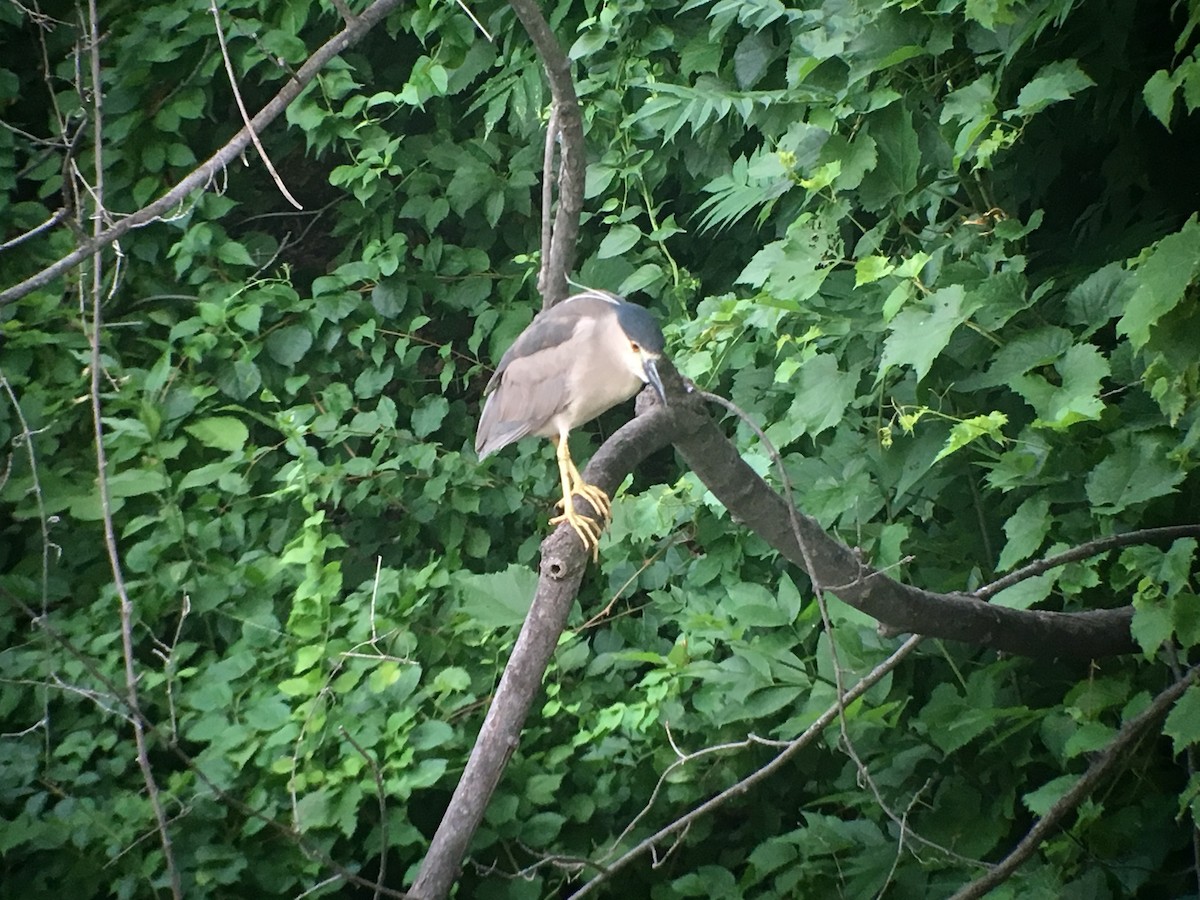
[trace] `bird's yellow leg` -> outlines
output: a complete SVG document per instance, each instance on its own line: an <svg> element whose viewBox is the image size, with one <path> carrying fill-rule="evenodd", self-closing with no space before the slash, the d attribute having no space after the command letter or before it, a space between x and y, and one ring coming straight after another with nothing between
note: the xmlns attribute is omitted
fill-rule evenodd
<svg viewBox="0 0 1200 900"><path fill-rule="evenodd" d="M550 525L557 525L563 522L569 523L576 532L587 549L591 549L594 561L598 559L598 542L604 526L604 520L611 517L611 504L606 493L597 487L585 482L571 459L566 440L555 440L556 452L563 494L562 500L558 503L563 509L563 513L550 519ZM588 501L603 518L598 521L575 510L574 498L576 494Z"/></svg>
<svg viewBox="0 0 1200 900"><path fill-rule="evenodd" d="M570 486L570 493L577 495L589 501L597 513L606 521L611 521L611 502L609 497L602 489L585 481L573 462L568 449L564 450L557 450L560 446L566 449L566 441L560 441L555 445L558 454L561 474L563 462L565 456L567 482Z"/></svg>

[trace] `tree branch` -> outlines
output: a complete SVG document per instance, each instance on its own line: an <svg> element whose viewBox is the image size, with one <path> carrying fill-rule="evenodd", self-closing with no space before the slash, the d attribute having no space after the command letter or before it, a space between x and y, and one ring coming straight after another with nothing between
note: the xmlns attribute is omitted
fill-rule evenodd
<svg viewBox="0 0 1200 900"><path fill-rule="evenodd" d="M983 896L1008 879L1024 861L1032 855L1059 825L1064 817L1079 806L1105 778L1123 768L1135 744L1168 713L1170 708L1196 680L1198 669L1191 669L1184 676L1158 695L1147 709L1125 723L1117 735L1082 776L1033 827L1011 853L985 875L965 886L953 895L952 900L972 900Z"/></svg>
<svg viewBox="0 0 1200 900"><path fill-rule="evenodd" d="M420 900L439 900L447 895L459 873L471 840L511 755L518 745L520 734L566 622L586 567L588 555L572 528L565 522L543 542L540 578L531 609L523 625L464 770L409 893ZM637 418L618 430L593 457L585 471L585 479L611 495L624 479L642 460L668 443L662 407Z"/></svg>
<svg viewBox="0 0 1200 900"><path fill-rule="evenodd" d="M1091 541L1057 555L1033 562L973 592L970 596L982 600L989 600L1003 590L1025 580L1066 564L1102 554L1114 548L1155 543L1168 543L1183 537L1200 538L1200 525L1193 524L1137 530Z"/></svg>
<svg viewBox="0 0 1200 900"><path fill-rule="evenodd" d="M840 599L887 625L891 630L952 639L1022 655L1088 659L1137 651L1129 629L1133 607L1072 613L1014 609L994 606L965 594L942 594L905 585L866 565L857 552L828 535L815 519L799 514L800 531L812 562L811 576ZM789 560L808 571L790 521L789 503L775 492L747 465L704 408L701 399L668 363L659 366L667 393L672 425L671 439L689 466L738 521L756 533Z"/></svg>
<svg viewBox="0 0 1200 900"><path fill-rule="evenodd" d="M375 25L400 4L402 0L375 0L363 13L347 23L346 27L315 51L295 74L251 121L249 128L244 127L228 142L162 197L119 221L36 274L16 285L0 291L0 306L13 302L50 283L132 230L150 223L181 203L194 191L205 187L216 174L237 158L251 142L253 133L261 133L267 125L277 118L329 61L362 39Z"/></svg>
<svg viewBox="0 0 1200 900"><path fill-rule="evenodd" d="M568 274L572 269L576 250L586 168L586 156L581 113L571 73L571 63L562 50L535 0L508 0L532 40L542 61L553 99L547 142L555 140L553 130L557 124L560 160L557 207L549 253L543 257L538 286L543 298L543 308L549 308L566 297L568 292ZM547 168L542 177L549 180L553 173ZM549 217L549 209L542 208L543 220Z"/></svg>
<svg viewBox="0 0 1200 900"><path fill-rule="evenodd" d="M741 795L777 771L789 760L821 734L838 716L844 707L861 696L882 678L890 672L922 642L923 638L914 635L847 691L799 736L787 744L785 749L768 763L719 793L640 842L620 857L571 896L572 900L586 896L591 893L616 872L654 847L663 840L686 829L692 822L706 815L735 796Z"/></svg>
<svg viewBox="0 0 1200 900"><path fill-rule="evenodd" d="M100 346L102 322L103 254L99 248L92 254L90 291L92 307L90 342L90 394L99 494L102 512L104 541L119 602L120 633L127 702L131 708L138 708L138 676L135 666L133 638L134 609L124 577L113 518L108 476L108 463L104 444L103 413L100 391L103 367ZM105 174L102 155L103 105L104 94L101 75L99 21L96 0L88 0L90 83L93 112L95 184L93 190L93 235L101 232L105 218ZM145 732L139 717L132 718L136 758L154 817L173 899L182 900L183 892L181 876L175 857L172 839L148 752ZM78 87L81 100L86 96L81 82ZM114 272L114 289L118 278Z"/></svg>

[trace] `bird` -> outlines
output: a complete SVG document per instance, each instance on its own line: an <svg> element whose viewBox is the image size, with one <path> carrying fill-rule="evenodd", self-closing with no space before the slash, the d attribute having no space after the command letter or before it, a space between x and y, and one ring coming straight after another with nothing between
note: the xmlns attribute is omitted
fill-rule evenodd
<svg viewBox="0 0 1200 900"><path fill-rule="evenodd" d="M570 455L567 438L571 429L586 423L630 397L649 383L665 405L666 397L657 367L666 346L660 326L645 308L606 291L586 289L539 313L505 352L484 391L485 398L474 445L480 460L526 436L548 437L555 445L562 492L562 514L549 519L552 526L567 521L597 562L599 537L611 516L611 501L605 491L583 479ZM577 511L574 497L589 501L600 521Z"/></svg>

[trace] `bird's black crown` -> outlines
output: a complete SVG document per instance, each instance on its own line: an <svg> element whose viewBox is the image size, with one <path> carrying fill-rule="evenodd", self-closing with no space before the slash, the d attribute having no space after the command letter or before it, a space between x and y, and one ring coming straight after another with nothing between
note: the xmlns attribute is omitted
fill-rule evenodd
<svg viewBox="0 0 1200 900"><path fill-rule="evenodd" d="M654 317L645 308L633 303L622 301L617 307L618 322L627 336L633 341L652 353L662 353L665 343L661 329Z"/></svg>

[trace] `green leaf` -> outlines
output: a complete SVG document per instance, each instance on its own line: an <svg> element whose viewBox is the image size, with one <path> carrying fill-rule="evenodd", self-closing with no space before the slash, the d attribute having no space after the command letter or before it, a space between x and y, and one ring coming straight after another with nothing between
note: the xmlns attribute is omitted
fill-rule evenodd
<svg viewBox="0 0 1200 900"><path fill-rule="evenodd" d="M485 574L460 573L455 582L461 612L484 628L504 628L521 624L526 617L536 589L537 575L527 567L513 564L503 571Z"/></svg>
<svg viewBox="0 0 1200 900"><path fill-rule="evenodd" d="M257 366L252 359L244 358L238 358L230 365L222 367L217 374L217 385L227 395L238 401L244 401L262 385L262 375Z"/></svg>
<svg viewBox="0 0 1200 900"><path fill-rule="evenodd" d="M1188 748L1200 742L1200 686L1192 685L1186 691L1176 702L1165 720L1163 732L1174 741L1174 751L1177 756Z"/></svg>
<svg viewBox="0 0 1200 900"><path fill-rule="evenodd" d="M954 331L968 319L977 306L977 300L968 296L961 285L952 285L935 292L926 299L924 307L911 306L903 310L893 319L880 364L880 373L895 365L908 365L915 369L918 382L927 375L934 361L946 347Z"/></svg>
<svg viewBox="0 0 1200 900"><path fill-rule="evenodd" d="M1051 780L1036 790L1023 795L1022 802L1034 815L1045 816L1057 801L1071 789L1078 780L1079 776L1070 774L1060 776Z"/></svg>
<svg viewBox="0 0 1200 900"><path fill-rule="evenodd" d="M289 325L278 329L272 332L267 339L266 344L267 352L276 363L289 368L301 360L311 347L313 342L313 335L309 330L298 325Z"/></svg>
<svg viewBox="0 0 1200 900"><path fill-rule="evenodd" d="M1034 496L1025 500L1005 523L1004 530L1008 540L997 563L997 571L1004 572L1033 555L1041 546L1050 529L1049 500L1042 496Z"/></svg>
<svg viewBox="0 0 1200 900"><path fill-rule="evenodd" d="M865 175L860 186L860 201L867 210L879 210L904 198L916 188L920 154L917 134L913 126L913 114L898 101L874 114L870 120L870 133L877 145L877 159L875 167Z"/></svg>
<svg viewBox="0 0 1200 900"><path fill-rule="evenodd" d="M1200 224L1194 214L1179 232L1162 238L1135 270L1135 289L1124 314L1117 324L1117 333L1128 335L1135 348L1142 348L1149 340L1151 327L1183 300L1187 287L1192 284L1200 270Z"/></svg>
<svg viewBox="0 0 1200 900"><path fill-rule="evenodd" d="M1184 476L1184 472L1168 461L1168 453L1175 441L1166 435L1123 432L1113 439L1113 451L1094 468L1086 480L1086 493L1096 512L1102 515L1114 515L1132 506L1173 492Z"/></svg>
<svg viewBox="0 0 1200 900"><path fill-rule="evenodd" d="M841 372L838 367L837 358L832 354L819 353L805 361L798 370L798 375L789 381L795 396L784 420L768 428L768 435L778 448L784 446L804 434L814 437L840 423L855 395L859 379L858 374Z"/></svg>
<svg viewBox="0 0 1200 900"><path fill-rule="evenodd" d="M1131 633L1147 659L1154 659L1163 645L1174 633L1174 623L1170 606L1158 593L1147 594L1140 591L1135 594L1133 603L1135 611L1131 627Z"/></svg>
<svg viewBox="0 0 1200 900"><path fill-rule="evenodd" d="M635 225L628 223L614 226L603 239L597 251L597 258L604 259L619 256L634 246L642 238L642 231Z"/></svg>
<svg viewBox="0 0 1200 900"><path fill-rule="evenodd" d="M888 257L882 256L867 256L858 260L855 265L855 287L874 282L891 273L895 268Z"/></svg>
<svg viewBox="0 0 1200 900"><path fill-rule="evenodd" d="M111 476L107 480L110 497L128 497L151 493L164 489L168 485L169 481L161 471L148 469L125 469Z"/></svg>
<svg viewBox="0 0 1200 900"><path fill-rule="evenodd" d="M1028 609L1046 599L1050 594L1059 577L1059 571L1053 571L1031 577L1005 589L993 597L992 601L994 605L1015 609Z"/></svg>
<svg viewBox="0 0 1200 900"><path fill-rule="evenodd" d="M747 90L753 88L762 78L775 55L775 48L768 34L760 31L751 31L739 43L734 53L734 72L740 89Z"/></svg>
<svg viewBox="0 0 1200 900"><path fill-rule="evenodd" d="M413 432L418 438L426 438L441 426L449 410L449 402L443 396L429 396L422 401L420 405L413 410L411 421Z"/></svg>
<svg viewBox="0 0 1200 900"><path fill-rule="evenodd" d="M982 437L989 437L999 443L1005 443L1002 427L1008 423L1008 417L1002 413L994 411L985 415L980 415L956 423L952 428L945 445L934 459L935 463Z"/></svg>
<svg viewBox="0 0 1200 900"><path fill-rule="evenodd" d="M184 430L206 446L231 452L243 450L249 437L248 429L240 419L230 416L211 416L184 426Z"/></svg>
<svg viewBox="0 0 1200 900"><path fill-rule="evenodd" d="M1082 421L1092 421L1099 419L1105 407L1101 395L1102 380L1110 374L1109 362L1092 344L1082 343L1070 347L1054 365L1060 376L1061 384L1057 386L1042 375L1029 374L1011 380L1012 387L1033 406L1038 416L1033 426L1062 430Z"/></svg>
<svg viewBox="0 0 1200 900"><path fill-rule="evenodd" d="M1153 74L1143 87L1142 96L1147 108L1164 127L1170 130L1175 100L1175 96L1178 86L1174 78L1165 69L1160 69Z"/></svg>
<svg viewBox="0 0 1200 900"><path fill-rule="evenodd" d="M1005 115L1028 117L1055 103L1069 99L1079 92L1095 85L1094 80L1084 73L1075 59L1068 59L1053 62L1042 67L1031 81L1022 88L1017 99L1017 106Z"/></svg>
<svg viewBox="0 0 1200 900"><path fill-rule="evenodd" d="M526 820L521 830L522 841L534 847L548 846L558 835L567 818L563 814L545 811L534 814Z"/></svg>
<svg viewBox="0 0 1200 900"><path fill-rule="evenodd" d="M455 733L453 728L445 722L434 720L428 720L418 725L410 734L406 743L414 749L424 751L445 745L451 742Z"/></svg>

